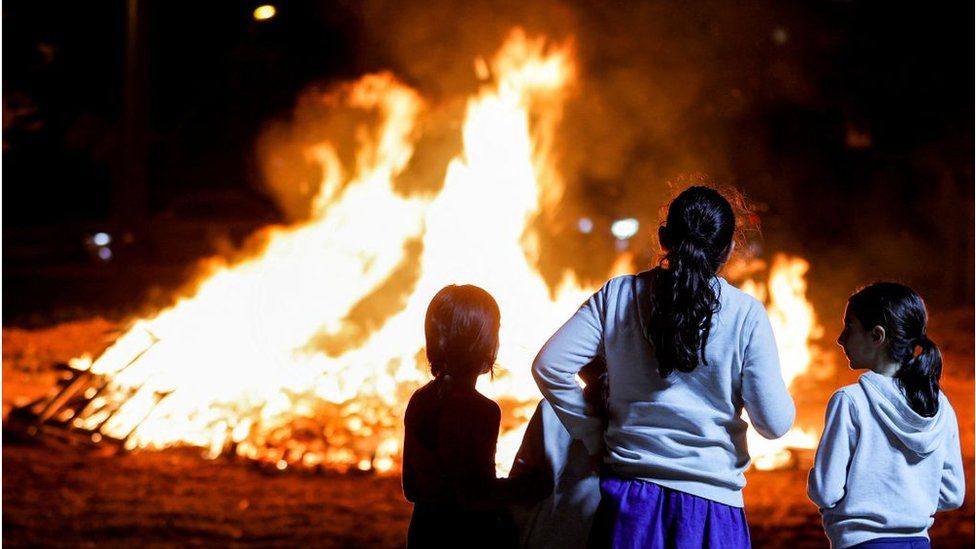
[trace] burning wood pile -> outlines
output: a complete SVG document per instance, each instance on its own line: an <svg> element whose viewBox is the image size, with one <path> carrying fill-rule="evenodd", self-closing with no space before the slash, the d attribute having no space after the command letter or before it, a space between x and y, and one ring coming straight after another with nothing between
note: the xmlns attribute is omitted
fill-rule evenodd
<svg viewBox="0 0 976 549"><path fill-rule="evenodd" d="M553 159L553 144L566 95L576 77L572 49L514 31L493 59L475 61L482 88L468 100L462 128L463 151L449 162L442 188L435 194L403 196L393 184L412 159L425 105L418 93L389 74L373 74L316 99L320 105L359 112L367 121L356 124L352 169L338 140L304 147L303 155L321 168L321 182L308 192L309 219L292 226L268 228L253 237L248 247L259 252L236 263L215 259L190 296L150 317L137 320L100 357L80 356L63 369L66 376L50 396L19 409L11 417L24 434L131 449L189 445L205 448L211 457L230 453L280 469L295 467L394 472L399 463L403 409L411 392L428 379L423 364L423 314L432 295L446 283L478 284L496 297L502 311L500 376L478 388L504 406L497 458L499 473L506 473L539 396L528 367L547 337L594 291L569 274L552 290L537 270L539 244L530 222L558 202L564 188ZM814 361L811 344L820 334L811 305L805 300L805 261L778 255L771 264L743 263L738 270L740 286L768 304L788 384ZM749 445L758 468L786 467L793 459L789 447L813 448L817 433L796 429L780 441L765 441L750 430ZM635 270L629 257L623 254L609 275Z"/></svg>

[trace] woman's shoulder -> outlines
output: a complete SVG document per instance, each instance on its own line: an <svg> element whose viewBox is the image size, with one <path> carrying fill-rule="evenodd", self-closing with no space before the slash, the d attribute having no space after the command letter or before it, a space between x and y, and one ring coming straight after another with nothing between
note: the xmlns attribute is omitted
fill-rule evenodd
<svg viewBox="0 0 976 549"><path fill-rule="evenodd" d="M717 277L719 292L719 297L721 305L720 310L721 315L723 311L728 315L742 315L756 323L761 315L765 315L766 311L765 306L756 298L728 282L724 277Z"/></svg>

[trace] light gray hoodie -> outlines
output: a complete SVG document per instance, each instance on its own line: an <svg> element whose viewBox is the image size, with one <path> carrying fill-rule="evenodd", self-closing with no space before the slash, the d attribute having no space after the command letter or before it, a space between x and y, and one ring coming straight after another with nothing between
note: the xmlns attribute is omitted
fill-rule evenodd
<svg viewBox="0 0 976 549"><path fill-rule="evenodd" d="M826 532L833 548L843 548L881 537L927 537L937 511L954 509L962 505L965 493L965 483L956 416L946 396L940 393L938 412L932 417L924 417L913 411L895 380L869 371L861 376L857 384L844 387L834 394L828 403L825 427L808 480L808 495L821 511Z"/></svg>

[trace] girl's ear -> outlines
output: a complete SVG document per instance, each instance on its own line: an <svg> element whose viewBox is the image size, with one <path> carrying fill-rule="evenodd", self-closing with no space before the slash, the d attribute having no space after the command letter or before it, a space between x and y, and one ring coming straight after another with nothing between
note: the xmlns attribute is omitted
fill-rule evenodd
<svg viewBox="0 0 976 549"><path fill-rule="evenodd" d="M881 326L875 326L871 331L871 340L873 344L877 346L882 345L886 343L887 337L885 329Z"/></svg>

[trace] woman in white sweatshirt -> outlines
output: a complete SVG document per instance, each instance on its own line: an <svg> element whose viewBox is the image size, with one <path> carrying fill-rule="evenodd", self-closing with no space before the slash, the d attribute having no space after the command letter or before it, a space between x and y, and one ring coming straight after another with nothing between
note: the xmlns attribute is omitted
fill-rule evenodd
<svg viewBox="0 0 976 549"><path fill-rule="evenodd" d="M792 425L795 410L782 378L772 329L763 305L716 275L732 251L736 220L731 205L718 191L705 187L691 187L675 197L659 235L664 254L660 267L640 274L614 278L582 305L575 315L546 343L533 364L533 373L542 393L573 438L582 441L592 460L601 459L600 502L589 535L591 547L749 547L750 541L741 492L745 482L743 473L750 463L742 411L745 407L759 433L770 438L782 436ZM607 364L608 412L607 422L585 399L575 373L598 356Z"/></svg>
<svg viewBox="0 0 976 549"><path fill-rule="evenodd" d="M936 512L958 508L963 503L965 485L956 415L939 386L943 362L938 347L926 334L927 314L922 299L910 288L900 284L883 282L868 286L850 297L839 342L848 358L852 369L867 369L856 384L841 388L829 401L825 427L808 481L808 496L820 508L826 532L833 548L928 549L928 533Z"/></svg>

